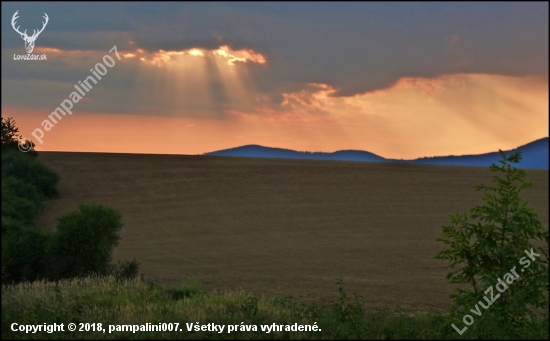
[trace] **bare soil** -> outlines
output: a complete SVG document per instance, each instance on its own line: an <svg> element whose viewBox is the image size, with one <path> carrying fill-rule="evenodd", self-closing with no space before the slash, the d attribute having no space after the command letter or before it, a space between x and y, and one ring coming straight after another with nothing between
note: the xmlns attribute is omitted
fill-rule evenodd
<svg viewBox="0 0 550 341"><path fill-rule="evenodd" d="M448 215L469 210L473 205L484 203L473 187L481 183L490 184L491 174L487 168L388 164L330 161L313 161L165 155L41 152L38 158L60 175L60 197L49 203L39 222L41 228L54 229L58 217L77 209L79 203L96 203L108 205L118 210L123 216L122 240L114 252L114 261L138 259L142 273L163 283L172 284L193 280L200 282L208 290L243 288L255 294L314 295L320 298L337 298L336 278L343 278L347 292L361 294L369 307L400 306L407 310L443 309L450 305L449 294L454 290L446 279L445 263L433 258L445 246L435 239L441 236L442 226L449 223ZM529 180L535 182L534 189L525 191L524 197L537 211L547 230L549 196L548 171L528 170Z"/></svg>

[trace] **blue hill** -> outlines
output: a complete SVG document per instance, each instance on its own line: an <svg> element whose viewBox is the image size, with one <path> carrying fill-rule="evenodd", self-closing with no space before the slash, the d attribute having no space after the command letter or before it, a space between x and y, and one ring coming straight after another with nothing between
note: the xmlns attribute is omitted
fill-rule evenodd
<svg viewBox="0 0 550 341"><path fill-rule="evenodd" d="M387 161L382 157L365 151L345 150L332 153L314 152L301 152L292 150L277 148L265 147L257 145L246 145L244 146L208 153L204 155L221 156L254 157L259 158L280 158L297 159L320 160L358 161L375 162Z"/></svg>
<svg viewBox="0 0 550 341"><path fill-rule="evenodd" d="M543 138L511 150L503 152L508 156L516 152L520 152L522 157L520 164L518 164L518 168L548 169L549 155L549 138ZM487 167L493 163L499 164L498 162L501 158L499 151L476 155L449 156L439 157L427 157L414 160L408 162L416 164L456 165L463 166L472 166Z"/></svg>
<svg viewBox="0 0 550 341"><path fill-rule="evenodd" d="M417 164L454 165L455 166L471 166L488 167L493 163L497 163L500 158L499 151L476 155L425 157L413 160L404 160L386 159L370 152L354 150L344 150L331 153L315 152L303 152L279 148L264 147L257 145L246 145L239 147L207 153L203 155L220 156L247 157L264 158L276 158L318 160L351 161L376 162L387 162ZM517 168L548 169L549 138L546 137L532 142L509 151L504 151L507 156L515 152L521 152L523 158Z"/></svg>

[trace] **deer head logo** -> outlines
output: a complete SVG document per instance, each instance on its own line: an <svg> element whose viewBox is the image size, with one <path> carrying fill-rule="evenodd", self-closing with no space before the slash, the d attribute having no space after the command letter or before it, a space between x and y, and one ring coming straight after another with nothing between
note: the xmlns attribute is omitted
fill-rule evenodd
<svg viewBox="0 0 550 341"><path fill-rule="evenodd" d="M18 11L16 11L13 16L12 19L12 26L16 32L20 34L25 43L25 47L27 51L28 54L32 53L35 45L35 41L39 34L43 31L47 24L49 19L46 13L45 14L44 19L45 17L45 22L43 22L43 27L37 33L35 29L34 31L33 29L33 35L29 37L26 33L26 29L24 32L19 32L19 27L21 26L15 27L16 23L16 19L20 17L16 16L18 15Z"/></svg>

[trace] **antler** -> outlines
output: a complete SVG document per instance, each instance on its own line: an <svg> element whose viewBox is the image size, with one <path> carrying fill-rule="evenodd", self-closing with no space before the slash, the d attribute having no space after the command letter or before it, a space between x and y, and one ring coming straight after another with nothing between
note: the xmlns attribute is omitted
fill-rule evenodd
<svg viewBox="0 0 550 341"><path fill-rule="evenodd" d="M22 36L27 36L26 31L26 29L24 33L23 33L19 31L19 25L17 28L15 27L16 21L19 17L17 16L18 12L18 9L14 14L12 18L11 24L15 31L21 35Z"/></svg>
<svg viewBox="0 0 550 341"><path fill-rule="evenodd" d="M16 20L20 17L16 16L18 15L18 9L14 14L12 18L12 26L17 33L18 33L26 38L25 40L30 39L28 40L34 41L41 32L43 31L47 24L49 20L47 13L44 14L46 15L42 18L45 18L45 22L41 22L43 23L43 27L37 33L36 30L33 30L33 34L30 38L26 33L26 29L24 32L20 32L19 29L20 26L15 27L16 23Z"/></svg>
<svg viewBox="0 0 550 341"><path fill-rule="evenodd" d="M34 33L37 30L33 30L33 34L31 38L35 38L43 31L47 24L49 20L49 18L45 12L45 16L42 18L45 18L45 22L41 22L43 23L43 27L38 32Z"/></svg>

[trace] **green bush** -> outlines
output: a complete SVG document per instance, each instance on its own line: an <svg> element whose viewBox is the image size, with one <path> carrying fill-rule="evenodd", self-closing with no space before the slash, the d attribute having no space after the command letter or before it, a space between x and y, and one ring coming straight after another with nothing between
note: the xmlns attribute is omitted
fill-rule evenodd
<svg viewBox="0 0 550 341"><path fill-rule="evenodd" d="M3 140L2 149L1 213L2 229L2 281L11 283L22 281L31 281L42 278L47 267L46 249L51 235L40 231L33 226L47 198L52 197L57 193L55 186L59 177L53 172L49 170L35 159L19 151L15 148L7 148Z"/></svg>
<svg viewBox="0 0 550 341"><path fill-rule="evenodd" d="M1 175L2 181L4 181L11 176L19 179L25 183L36 187L46 198L54 198L58 193L56 186L59 179L59 176L54 172L50 170L40 162L34 158L24 153L14 150L2 151L2 166Z"/></svg>
<svg viewBox="0 0 550 341"><path fill-rule="evenodd" d="M523 189L530 188L534 184L523 181L526 175L525 171L515 168L512 164L521 162L521 155L517 153L507 157L503 152L500 166L494 164L490 166L490 171L498 174L493 176L494 187L479 185L475 190L484 192L483 197L486 205L474 206L468 214L451 215L451 225L443 227L443 238L436 239L449 245L449 249L440 252L435 258L450 261L450 268L458 268L448 273L447 278L453 283L470 284L471 288L459 289L452 297L455 301L455 310L458 315L482 308L483 319L490 316L501 319L505 323L513 323L517 324L534 323L537 309L548 307L548 254L546 249L530 243L535 240L544 241L548 246L548 231L544 230L536 212L521 199L520 194Z"/></svg>
<svg viewBox="0 0 550 341"><path fill-rule="evenodd" d="M111 265L111 254L114 247L118 244L121 225L121 217L119 213L111 208L99 205L80 205L79 211L71 213L60 218L57 231L52 233L40 231L31 225L27 225L22 221L11 217L3 216L2 221L2 280L6 283L16 283L22 281L33 281L39 279L59 280L67 278L82 277L91 274L113 275L122 280L134 278L138 275L139 264L137 260L120 262L116 265Z"/></svg>
<svg viewBox="0 0 550 341"><path fill-rule="evenodd" d="M2 242L2 279L3 283L16 283L22 281L32 281L44 278L44 273L48 265L46 259L46 250L51 234L27 227L21 227L16 231L13 230L3 235Z"/></svg>
<svg viewBox="0 0 550 341"><path fill-rule="evenodd" d="M40 209L37 204L26 198L17 196L9 185L7 187L2 180L1 201L2 205L1 212L2 219L9 218L19 221L24 225L32 225L38 215Z"/></svg>
<svg viewBox="0 0 550 341"><path fill-rule="evenodd" d="M2 180L3 187L8 191L19 197L27 199L35 204L40 207L46 198L37 188L31 184L27 183L20 179L13 176L8 176L7 178Z"/></svg>
<svg viewBox="0 0 550 341"><path fill-rule="evenodd" d="M111 273L122 279L137 277L139 263L135 260L114 266L110 265L112 249L117 245L119 238L118 233L121 227L121 218L119 213L110 208L98 205L81 205L78 211L59 218L58 228L55 233L48 233L37 230L34 225L35 221L47 200L56 196L58 192L56 186L60 177L36 159L36 153L33 149L28 153L19 152L17 145L21 137L13 119L2 119L1 183L2 249L2 280L8 283L46 278L54 280L84 276L93 273L106 274Z"/></svg>
<svg viewBox="0 0 550 341"><path fill-rule="evenodd" d="M109 273L113 276L120 280L127 280L136 278L138 276L139 264L135 258L131 261L118 262L117 265L111 265Z"/></svg>
<svg viewBox="0 0 550 341"><path fill-rule="evenodd" d="M118 243L120 237L118 233L122 227L120 214L114 209L100 205L83 205L79 205L79 211L68 214L59 219L56 235L53 239L48 253L51 260L52 268L48 278L57 279L87 276L92 273L106 274L110 271L111 252Z"/></svg>
<svg viewBox="0 0 550 341"><path fill-rule="evenodd" d="M2 219L9 217L19 221L28 226L33 225L46 200L53 197L57 194L56 184L58 180L57 174L51 171L35 159L19 151L2 149L2 160L1 181L2 187L1 191L2 195Z"/></svg>
<svg viewBox="0 0 550 341"><path fill-rule="evenodd" d="M29 226L27 226L20 221L11 217L6 216L2 216L1 222L1 226L2 236L6 233L16 233Z"/></svg>

